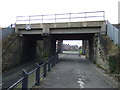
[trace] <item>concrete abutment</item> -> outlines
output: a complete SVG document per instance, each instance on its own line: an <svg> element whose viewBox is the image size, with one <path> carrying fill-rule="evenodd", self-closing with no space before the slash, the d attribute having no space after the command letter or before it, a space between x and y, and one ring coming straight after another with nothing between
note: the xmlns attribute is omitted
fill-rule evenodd
<svg viewBox="0 0 120 90"><path fill-rule="evenodd" d="M60 53L62 53L62 50L63 40L58 40L57 48L57 52Z"/></svg>
<svg viewBox="0 0 120 90"><path fill-rule="evenodd" d="M43 49L45 53L48 58L51 57L51 56L56 54L56 38L55 40L52 36L48 35L47 36L43 36Z"/></svg>

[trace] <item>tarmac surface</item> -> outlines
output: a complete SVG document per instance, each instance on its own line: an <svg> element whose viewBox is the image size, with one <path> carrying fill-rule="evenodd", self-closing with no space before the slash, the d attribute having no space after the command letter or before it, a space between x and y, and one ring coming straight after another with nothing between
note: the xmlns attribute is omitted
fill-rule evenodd
<svg viewBox="0 0 120 90"><path fill-rule="evenodd" d="M94 68L97 68L92 66L93 64L92 62L86 59L82 56L80 58L77 54L73 54L68 53L60 55L60 62L54 66L44 79L42 81L39 87L38 85L38 88L112 88L112 86L105 81L106 80L102 78L103 76Z"/></svg>

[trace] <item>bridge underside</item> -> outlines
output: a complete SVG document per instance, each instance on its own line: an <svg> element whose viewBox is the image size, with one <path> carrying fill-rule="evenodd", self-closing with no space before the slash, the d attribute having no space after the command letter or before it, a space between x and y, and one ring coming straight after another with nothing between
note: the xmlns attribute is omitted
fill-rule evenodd
<svg viewBox="0 0 120 90"><path fill-rule="evenodd" d="M88 40L95 34L91 33L93 34L63 34L59 35L61 34L57 34L51 35L51 36L58 40Z"/></svg>
<svg viewBox="0 0 120 90"><path fill-rule="evenodd" d="M88 34L56 34L46 35L53 38L56 40L90 40L88 39L92 38L92 36L96 33L92 33ZM32 40L44 40L42 39L46 36L40 35L36 34L38 35L32 34L28 34L30 35L27 34L23 35L23 36L28 38Z"/></svg>

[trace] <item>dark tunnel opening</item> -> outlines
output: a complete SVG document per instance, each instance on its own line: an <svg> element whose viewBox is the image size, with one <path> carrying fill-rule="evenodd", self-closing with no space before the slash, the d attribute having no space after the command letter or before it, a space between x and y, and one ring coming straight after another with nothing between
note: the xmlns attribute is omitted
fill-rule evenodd
<svg viewBox="0 0 120 90"><path fill-rule="evenodd" d="M22 38L22 48L21 52L22 50L21 54L22 58L20 59L22 59L22 63L30 62L31 61L36 61L37 58L38 60L37 54L38 56L38 52L40 52L44 51L44 53L47 53L49 57L57 53L61 53L62 51L60 50L61 46L62 43L63 45L63 40L82 40L82 42L84 42L82 46L84 46L83 49L83 54L85 54L87 46L88 48L89 46L89 59L91 59L92 61L93 56L92 58L93 54L92 56L93 52L93 40L94 34L68 34L68 35L66 34L58 35L59 34L55 35L44 36L40 35L36 34L38 35L23 35ZM41 48L38 46L42 46L42 49L38 49ZM37 43L40 41L42 43ZM38 57L41 58L42 61L42 57Z"/></svg>

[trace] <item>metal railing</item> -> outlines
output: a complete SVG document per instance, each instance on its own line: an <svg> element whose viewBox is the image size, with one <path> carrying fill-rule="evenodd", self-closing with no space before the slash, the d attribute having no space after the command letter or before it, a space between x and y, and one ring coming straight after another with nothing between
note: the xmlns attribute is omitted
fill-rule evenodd
<svg viewBox="0 0 120 90"><path fill-rule="evenodd" d="M2 39L8 38L9 36L15 33L15 29L13 28L6 27L8 28L4 28L3 31L2 29L0 33L2 33Z"/></svg>
<svg viewBox="0 0 120 90"><path fill-rule="evenodd" d="M53 56L46 62L41 65L40 66L37 62L36 64L36 68L30 72L28 72L24 69L22 70L23 72L23 77L21 78L8 88L7 90L12 90L16 88L21 88L23 90L28 90L32 88L34 86L39 86L42 79L42 78L46 77L48 71L50 71L53 66L55 66L56 63L59 62L58 55L56 54L57 55Z"/></svg>
<svg viewBox="0 0 120 90"><path fill-rule="evenodd" d="M120 30L114 26L108 21L107 22L107 34L112 41L113 39L113 43L119 45L120 45Z"/></svg>
<svg viewBox="0 0 120 90"><path fill-rule="evenodd" d="M73 22L80 21L84 21L88 20L86 21L93 20L91 21L98 20L105 20L105 12L103 11L96 11L92 12L87 12L73 13L69 13L55 14L42 15L38 15L26 16L17 16L16 23L17 24L23 24L26 23L24 24L39 23L49 23L64 22Z"/></svg>

